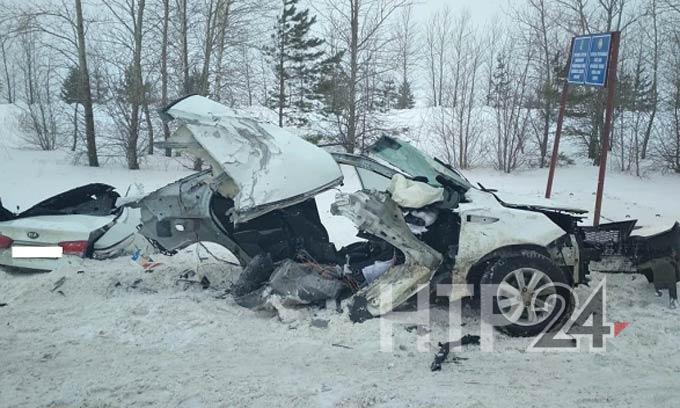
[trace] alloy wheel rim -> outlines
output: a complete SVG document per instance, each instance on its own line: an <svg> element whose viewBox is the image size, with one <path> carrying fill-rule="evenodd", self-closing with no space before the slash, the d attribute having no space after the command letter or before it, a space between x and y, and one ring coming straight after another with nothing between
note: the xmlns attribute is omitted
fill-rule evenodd
<svg viewBox="0 0 680 408"><path fill-rule="evenodd" d="M543 322L553 313L556 303L556 290L555 285L548 275L537 269L524 267L517 269L506 275L498 286L497 293L497 303L501 313L510 323L525 326L532 326Z"/></svg>

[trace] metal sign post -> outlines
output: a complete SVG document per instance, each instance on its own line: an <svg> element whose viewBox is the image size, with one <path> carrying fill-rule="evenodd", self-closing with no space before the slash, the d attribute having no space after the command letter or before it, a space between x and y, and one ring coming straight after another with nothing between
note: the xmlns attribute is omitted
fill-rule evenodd
<svg viewBox="0 0 680 408"><path fill-rule="evenodd" d="M551 196L554 177L557 163L559 156L559 148L564 119L568 97L569 87L569 82L568 80L564 82L560 103L560 107L557 120L557 125L552 154L550 163L548 179L546 189L545 198L550 198ZM571 50L568 59L567 68L568 66L571 72L572 59L574 58L574 54L573 50L575 45L575 38L572 38L570 50Z"/></svg>
<svg viewBox="0 0 680 408"><path fill-rule="evenodd" d="M613 114L617 83L617 74L618 60L620 41L620 32L611 33L611 49L608 57L609 61L609 66L600 64L601 67L608 69L605 80L607 84L608 93L607 100L607 107L605 119L604 130L602 137L600 156L600 164L596 197L594 218L593 222L594 226L598 226L600 222L602 201L609 148L609 140L611 132Z"/></svg>
<svg viewBox="0 0 680 408"><path fill-rule="evenodd" d="M620 32L573 37L571 43L567 78L563 89L557 123L557 127L551 160L545 197L550 199L554 178L555 170L559 154L559 146L563 125L570 85L601 87L606 87L608 91L607 105L604 128L601 144L600 165L594 217L594 226L599 225L606 168L614 105L614 101L617 83L617 73L620 38Z"/></svg>

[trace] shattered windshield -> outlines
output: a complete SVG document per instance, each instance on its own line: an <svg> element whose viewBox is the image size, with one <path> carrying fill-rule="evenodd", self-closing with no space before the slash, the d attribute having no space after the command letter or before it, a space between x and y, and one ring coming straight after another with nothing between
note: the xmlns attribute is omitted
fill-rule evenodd
<svg viewBox="0 0 680 408"><path fill-rule="evenodd" d="M462 175L438 161L429 157L425 154L410 144L384 135L379 141L369 148L370 155L378 158L386 162L407 174L416 177L421 176L427 178L429 184L438 187L442 187L440 182L435 178L439 175L445 176L458 186L466 190L470 189L472 186Z"/></svg>

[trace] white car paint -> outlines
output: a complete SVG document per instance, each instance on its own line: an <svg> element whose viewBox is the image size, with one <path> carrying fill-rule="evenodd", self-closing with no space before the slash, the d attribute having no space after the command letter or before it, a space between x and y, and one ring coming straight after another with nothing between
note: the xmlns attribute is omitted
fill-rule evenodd
<svg viewBox="0 0 680 408"><path fill-rule="evenodd" d="M115 219L115 223L108 228L105 234L95 241L94 246L94 251L103 251L115 247L120 246L120 243L130 238L136 231L137 226L141 223L140 210L124 207L119 216Z"/></svg>
<svg viewBox="0 0 680 408"><path fill-rule="evenodd" d="M71 255L64 255L65 261L57 258L33 257L12 257L12 248L20 247L55 247L59 242L70 241L89 241L92 233L106 227L106 232L93 243L93 252L92 257L96 259L104 259L129 253L133 248L143 248L150 251L150 244L144 238L137 234L136 229L140 222L139 209L123 208L119 215L96 216L75 214L27 217L8 221L0 222L0 234L12 239L12 247L5 249L0 249L0 265L26 269L47 270L57 269L64 262L79 257ZM34 239L29 238L29 233L38 237Z"/></svg>
<svg viewBox="0 0 680 408"><path fill-rule="evenodd" d="M235 206L234 222L242 222L266 213L279 204L292 205L340 184L343 180L340 168L328 152L272 124L261 123L241 115L236 111L202 96L191 96L176 103L165 112L182 123L169 141L179 146L186 146L190 153L208 160L211 164L221 192L234 199Z"/></svg>
<svg viewBox="0 0 680 408"><path fill-rule="evenodd" d="M12 246L56 246L59 242L70 241L80 241L89 240L91 233L113 222L116 217L115 215L101 216L71 214L65 215L36 216L0 222L0 234L12 239ZM21 268L44 270L56 269L61 263L61 259L25 258L12 258L11 249L0 249L0 265ZM37 238L31 239L29 235L37 234Z"/></svg>
<svg viewBox="0 0 680 408"><path fill-rule="evenodd" d="M16 243L25 243L29 245L52 244L64 241L72 241L87 240L91 232L103 227L113 221L117 217L114 215L100 216L73 214L66 215L53 215L26 217L8 221L0 222L0 234L9 237ZM37 239L32 239L27 236L29 232L38 233Z"/></svg>
<svg viewBox="0 0 680 408"><path fill-rule="evenodd" d="M563 230L542 213L503 207L492 194L472 188L466 194L466 202L460 204L457 210L461 220L461 227L458 252L453 275L453 284L467 284L467 276L470 268L487 255L497 249L514 245L535 245L544 247L566 234ZM460 297L470 295L467 293L457 293L454 297Z"/></svg>

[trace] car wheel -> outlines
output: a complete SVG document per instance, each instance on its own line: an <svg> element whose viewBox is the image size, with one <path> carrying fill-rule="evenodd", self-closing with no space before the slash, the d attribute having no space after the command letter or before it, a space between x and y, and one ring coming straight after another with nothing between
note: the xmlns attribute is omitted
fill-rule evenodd
<svg viewBox="0 0 680 408"><path fill-rule="evenodd" d="M487 267L481 278L481 285L492 285L494 320L496 329L509 335L527 337L537 335L547 330L555 330L562 326L571 315L575 303L569 282L560 268L547 257L532 251L524 251L516 255L501 258Z"/></svg>

